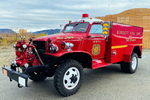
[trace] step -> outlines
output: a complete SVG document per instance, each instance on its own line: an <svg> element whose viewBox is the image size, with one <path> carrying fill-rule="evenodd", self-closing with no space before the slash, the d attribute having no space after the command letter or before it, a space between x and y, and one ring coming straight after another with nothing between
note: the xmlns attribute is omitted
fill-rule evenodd
<svg viewBox="0 0 150 100"><path fill-rule="evenodd" d="M105 59L94 59L92 62L92 69L95 69L103 67L110 66L110 63L107 63L103 60Z"/></svg>

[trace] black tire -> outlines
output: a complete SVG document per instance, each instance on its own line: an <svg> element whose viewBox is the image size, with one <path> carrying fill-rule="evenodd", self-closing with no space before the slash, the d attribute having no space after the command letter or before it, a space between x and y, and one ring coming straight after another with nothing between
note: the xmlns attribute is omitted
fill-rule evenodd
<svg viewBox="0 0 150 100"><path fill-rule="evenodd" d="M138 55L137 54L133 52L131 56L131 62L130 63L124 62L121 63L121 70L126 73L135 73L138 66Z"/></svg>
<svg viewBox="0 0 150 100"><path fill-rule="evenodd" d="M65 97L75 94L79 89L82 83L83 77L83 69L81 64L75 60L71 59L67 60L66 60L60 64L60 65L56 70L54 78L54 85L56 89L61 95Z"/></svg>
<svg viewBox="0 0 150 100"><path fill-rule="evenodd" d="M29 74L30 78L32 81L37 82L43 81L48 77L43 73L45 72L36 71L38 72L33 72Z"/></svg>

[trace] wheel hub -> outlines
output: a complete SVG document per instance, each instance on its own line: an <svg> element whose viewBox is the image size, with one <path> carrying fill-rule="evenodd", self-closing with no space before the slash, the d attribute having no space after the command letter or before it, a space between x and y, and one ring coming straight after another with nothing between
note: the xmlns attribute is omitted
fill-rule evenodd
<svg viewBox="0 0 150 100"><path fill-rule="evenodd" d="M72 77L70 78L71 80L71 84L73 82L74 84L77 80L77 75L72 74Z"/></svg>
<svg viewBox="0 0 150 100"><path fill-rule="evenodd" d="M65 73L63 77L63 84L65 88L69 90L74 88L78 85L80 78L80 74L79 70L75 67L72 67L68 69Z"/></svg>

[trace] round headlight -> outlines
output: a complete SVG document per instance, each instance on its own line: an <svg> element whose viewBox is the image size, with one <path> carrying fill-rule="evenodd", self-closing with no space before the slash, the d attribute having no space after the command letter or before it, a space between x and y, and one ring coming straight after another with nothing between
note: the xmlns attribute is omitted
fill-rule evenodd
<svg viewBox="0 0 150 100"><path fill-rule="evenodd" d="M66 45L67 44L63 41L61 44L61 48L64 49L65 49Z"/></svg>

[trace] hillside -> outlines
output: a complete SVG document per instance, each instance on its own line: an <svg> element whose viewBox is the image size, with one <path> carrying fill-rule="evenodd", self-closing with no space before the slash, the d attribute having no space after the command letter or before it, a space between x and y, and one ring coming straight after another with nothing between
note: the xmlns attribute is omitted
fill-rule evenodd
<svg viewBox="0 0 150 100"><path fill-rule="evenodd" d="M59 33L60 31L60 29L50 29L48 30L43 30L34 32L32 33L37 34L41 33L51 35L49 34Z"/></svg>
<svg viewBox="0 0 150 100"><path fill-rule="evenodd" d="M15 33L13 30L9 29L0 29L0 34L7 33L5 34Z"/></svg>

